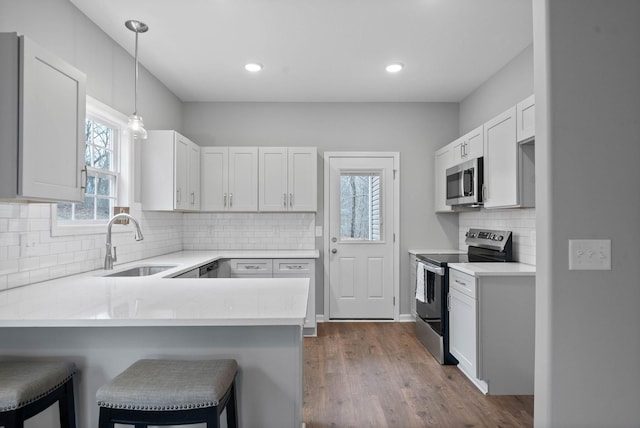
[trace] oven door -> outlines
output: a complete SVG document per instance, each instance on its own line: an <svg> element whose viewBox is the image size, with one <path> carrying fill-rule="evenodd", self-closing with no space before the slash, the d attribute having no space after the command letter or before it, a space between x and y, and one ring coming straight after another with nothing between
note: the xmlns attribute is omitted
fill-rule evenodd
<svg viewBox="0 0 640 428"><path fill-rule="evenodd" d="M443 306L443 291L445 287L445 269L441 267L433 266L425 264L421 264L423 267L421 274L424 275L424 302L416 298L416 310L417 316L427 323L437 334L443 336L442 310Z"/></svg>
<svg viewBox="0 0 640 428"><path fill-rule="evenodd" d="M483 167L482 169L482 158L477 158L452 167L446 170L446 205L460 205L479 204L482 200L481 194Z"/></svg>

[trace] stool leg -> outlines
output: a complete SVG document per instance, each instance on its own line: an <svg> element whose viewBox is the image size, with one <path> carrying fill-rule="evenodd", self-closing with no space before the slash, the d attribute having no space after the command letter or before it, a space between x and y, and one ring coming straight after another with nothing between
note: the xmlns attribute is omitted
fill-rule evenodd
<svg viewBox="0 0 640 428"><path fill-rule="evenodd" d="M234 380L231 387L232 389L229 400L226 405L227 425L228 428L237 428L237 411L236 388L236 383L234 378Z"/></svg>
<svg viewBox="0 0 640 428"><path fill-rule="evenodd" d="M23 428L23 421L21 417L19 417L18 412L14 410L15 411L8 411L2 422L4 427L7 428Z"/></svg>
<svg viewBox="0 0 640 428"><path fill-rule="evenodd" d="M111 422L109 409L102 407L100 407L99 414L99 428L114 428L114 424L115 423Z"/></svg>
<svg viewBox="0 0 640 428"><path fill-rule="evenodd" d="M60 424L61 428L76 428L75 411L74 395L73 384L73 379L70 379L64 386L63 393L59 400L59 408Z"/></svg>

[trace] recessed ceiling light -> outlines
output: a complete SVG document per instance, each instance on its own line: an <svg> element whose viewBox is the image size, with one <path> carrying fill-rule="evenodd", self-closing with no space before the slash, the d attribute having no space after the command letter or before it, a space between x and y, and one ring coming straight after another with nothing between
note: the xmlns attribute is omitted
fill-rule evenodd
<svg viewBox="0 0 640 428"><path fill-rule="evenodd" d="M393 63L386 66L386 71L390 73L396 73L400 71L404 68L404 65L400 63Z"/></svg>
<svg viewBox="0 0 640 428"><path fill-rule="evenodd" d="M244 66L244 68L248 71L253 72L257 72L262 70L263 66L261 64L255 63L249 63Z"/></svg>

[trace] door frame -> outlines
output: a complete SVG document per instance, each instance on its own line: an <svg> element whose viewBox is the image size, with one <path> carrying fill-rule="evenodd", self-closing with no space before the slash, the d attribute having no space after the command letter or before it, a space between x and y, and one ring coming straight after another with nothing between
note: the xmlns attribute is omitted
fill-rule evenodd
<svg viewBox="0 0 640 428"><path fill-rule="evenodd" d="M324 217L323 221L324 233L323 263L324 277L323 285L324 289L324 313L323 318L325 322L331 321L330 316L330 277L329 273L330 253L330 237L329 229L330 215L329 211L330 203L330 158L393 158L393 169L392 173L394 178L393 191L393 234L394 238L393 243L393 290L394 312L394 321L399 321L400 308L399 265L399 258L400 236L399 232L400 218L400 152L337 152L324 152L323 156L324 162L324 204L323 213Z"/></svg>

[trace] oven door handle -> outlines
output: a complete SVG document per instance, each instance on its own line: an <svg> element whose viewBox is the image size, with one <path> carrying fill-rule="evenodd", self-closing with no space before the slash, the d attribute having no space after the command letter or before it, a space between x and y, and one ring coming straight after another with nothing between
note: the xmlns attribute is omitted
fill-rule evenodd
<svg viewBox="0 0 640 428"><path fill-rule="evenodd" d="M429 272L431 272L435 274L440 276L444 276L445 270L443 267L437 267L429 265L423 264L423 269Z"/></svg>

